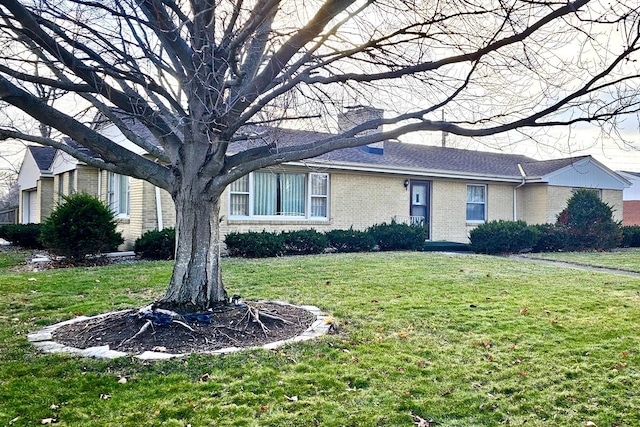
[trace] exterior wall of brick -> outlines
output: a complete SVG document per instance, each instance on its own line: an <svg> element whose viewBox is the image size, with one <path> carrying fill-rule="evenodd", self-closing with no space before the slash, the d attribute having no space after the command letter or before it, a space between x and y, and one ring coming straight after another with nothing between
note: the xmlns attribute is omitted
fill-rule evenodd
<svg viewBox="0 0 640 427"><path fill-rule="evenodd" d="M528 224L543 224L548 222L547 217L548 200L549 196L548 191L548 186L544 184L529 184L517 190L518 195L517 202L517 219L525 221Z"/></svg>
<svg viewBox="0 0 640 427"><path fill-rule="evenodd" d="M466 211L467 183L461 181L433 180L432 185L431 208L431 240L444 240L467 243L468 241L468 233L466 223Z"/></svg>
<svg viewBox="0 0 640 427"><path fill-rule="evenodd" d="M322 232L327 230L352 228L362 230L372 225L396 219L400 221L408 219L410 206L410 190L403 185L408 176L374 173L352 172L330 172L329 220L324 221L261 219L228 219L228 191L224 192L221 198L221 236L230 232L299 230L312 228ZM469 232L479 224L466 222L466 206L467 184L473 182L460 180L435 179L430 181L430 240L444 240L468 243ZM572 192L572 187L549 186L545 184L529 184L517 190L517 218L532 224L555 222L556 216L565 206ZM147 182L130 178L130 217L119 219L118 230L124 235L125 243L120 249L131 249L136 239L145 232L158 228L156 188ZM487 220L513 220L514 206L513 196L514 184L487 183ZM107 172L88 167L79 166L74 175L74 189L97 196L107 204L108 178ZM38 196L41 204L38 208L41 219L48 217L56 203L44 204L48 200L57 202L59 183L61 179L65 190L69 188L69 171L38 183ZM175 207L168 192L160 190L163 228L175 226ZM602 199L614 208L614 217L618 220L622 219L623 207L621 190L603 190ZM279 170L297 170L309 173L307 168L289 168L281 166ZM637 221L640 225L640 202L638 202ZM634 209L626 207L629 216ZM626 223L632 220L625 218Z"/></svg>
<svg viewBox="0 0 640 427"><path fill-rule="evenodd" d="M37 186L38 201L37 214L37 222L40 223L46 220L50 216L53 209L53 204L49 201L53 200L54 194L54 179L50 178L43 178L38 181Z"/></svg>
<svg viewBox="0 0 640 427"><path fill-rule="evenodd" d="M624 212L623 225L640 225L640 200L629 200L624 202Z"/></svg>
<svg viewBox="0 0 640 427"><path fill-rule="evenodd" d="M75 183L74 187L76 191L86 193L96 197L98 196L99 186L99 171L94 168L83 166L79 166L76 172L75 177Z"/></svg>
<svg viewBox="0 0 640 427"><path fill-rule="evenodd" d="M318 231L326 231L334 229L347 229L351 227L358 230L363 230L372 225L384 222L389 222L395 218L409 218L409 191L404 188L404 177L376 174L338 172L330 174L329 220L325 221L261 219L228 219L228 191L223 192L220 215L223 219L221 233L225 235L230 232L263 231L289 231L312 228Z"/></svg>
<svg viewBox="0 0 640 427"><path fill-rule="evenodd" d="M559 214L566 208L567 202L572 195L573 191L573 187L549 186L548 191L547 216L546 223L555 223Z"/></svg>
<svg viewBox="0 0 640 427"><path fill-rule="evenodd" d="M602 190L602 201L608 204L612 208L613 212L613 217L614 221L624 221L625 211L625 206L623 200L623 191L617 190Z"/></svg>
<svg viewBox="0 0 640 427"><path fill-rule="evenodd" d="M507 184L498 184L492 183L487 186L487 221L500 220L506 220L510 221L514 219L514 186Z"/></svg>
<svg viewBox="0 0 640 427"><path fill-rule="evenodd" d="M474 182L446 180L432 180L431 231L431 240L445 240L464 243L468 243L470 231L481 223L466 222L467 184L477 184ZM487 198L486 203L487 221L498 220L513 220L513 185L489 183L487 187Z"/></svg>

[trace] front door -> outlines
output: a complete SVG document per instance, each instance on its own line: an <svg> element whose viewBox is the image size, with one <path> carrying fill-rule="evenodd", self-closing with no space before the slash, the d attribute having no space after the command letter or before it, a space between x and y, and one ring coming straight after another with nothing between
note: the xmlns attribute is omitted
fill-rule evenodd
<svg viewBox="0 0 640 427"><path fill-rule="evenodd" d="M411 224L422 226L428 228L430 196L430 181L416 180L411 180L410 190L411 192L411 201L410 208Z"/></svg>

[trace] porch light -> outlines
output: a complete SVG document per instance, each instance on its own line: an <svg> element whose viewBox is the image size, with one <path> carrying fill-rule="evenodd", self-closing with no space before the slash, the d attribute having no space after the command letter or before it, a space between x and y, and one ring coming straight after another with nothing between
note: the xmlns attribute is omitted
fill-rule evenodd
<svg viewBox="0 0 640 427"><path fill-rule="evenodd" d="M404 181L404 188L407 189L409 185L409 181L410 180L406 179Z"/></svg>

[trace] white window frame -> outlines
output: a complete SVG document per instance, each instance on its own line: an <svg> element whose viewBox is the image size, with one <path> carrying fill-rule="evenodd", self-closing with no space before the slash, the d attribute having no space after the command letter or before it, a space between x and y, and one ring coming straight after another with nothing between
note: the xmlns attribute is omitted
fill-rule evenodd
<svg viewBox="0 0 640 427"><path fill-rule="evenodd" d="M64 189L64 174L60 174L59 176L58 174L58 187L57 191L58 195L58 204L62 204L64 200L64 194L65 196Z"/></svg>
<svg viewBox="0 0 640 427"><path fill-rule="evenodd" d="M68 192L69 195L73 195L76 191L76 187L75 183L76 179L76 170L73 169L69 171L69 175L68 180L69 178L68 187L69 191Z"/></svg>
<svg viewBox="0 0 640 427"><path fill-rule="evenodd" d="M247 217L252 210L251 201L251 175L247 175L240 178L236 182L240 180L246 180L247 191L239 190L234 190L234 186L235 182L229 185L229 217ZM233 200L234 196L239 196L247 199L246 204L246 209L244 214L233 213L234 207Z"/></svg>
<svg viewBox="0 0 640 427"><path fill-rule="evenodd" d="M248 192L238 191L232 190L233 184L229 185L228 190L228 214L230 219L235 220L282 220L299 221L303 220L324 221L329 221L330 197L330 175L326 173L303 173L293 171L289 172L273 172L282 174L305 175L305 198L304 215L255 215L255 194L256 188L253 172L248 175ZM247 215L232 214L232 195L248 195L248 210ZM314 176L316 177L321 176L326 177L326 194L311 194L312 188L312 180ZM326 216L312 216L311 209L312 203L312 199L317 199L321 198L325 200L325 206Z"/></svg>
<svg viewBox="0 0 640 427"><path fill-rule="evenodd" d="M329 174L325 173L309 173L307 186L308 190L308 196L307 207L308 217L316 219L328 219L329 215L329 196L330 192L329 183ZM313 178L320 178L325 180L325 194L313 194ZM317 200L324 200L324 205L325 215L321 216L313 216L312 208L314 199Z"/></svg>
<svg viewBox="0 0 640 427"><path fill-rule="evenodd" d="M482 223L486 222L487 218L487 184L467 184L466 189L466 194L465 215L467 223ZM479 202L469 201L469 187L479 187L483 188L483 192L484 198L483 202ZM483 219L470 219L468 214L469 212L468 208L470 204L475 205L483 205Z"/></svg>
<svg viewBox="0 0 640 427"><path fill-rule="evenodd" d="M117 174L112 172L108 172L107 187L107 202L109 207L117 218L130 218L130 180L128 176ZM123 191L122 184L126 185L126 187Z"/></svg>

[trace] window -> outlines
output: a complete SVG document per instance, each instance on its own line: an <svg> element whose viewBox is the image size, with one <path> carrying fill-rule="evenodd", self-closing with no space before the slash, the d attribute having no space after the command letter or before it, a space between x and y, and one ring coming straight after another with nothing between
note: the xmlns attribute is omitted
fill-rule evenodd
<svg viewBox="0 0 640 427"><path fill-rule="evenodd" d="M114 213L119 217L128 217L130 213L129 206L130 193L129 176L121 175L110 172L108 172L108 186L107 203Z"/></svg>
<svg viewBox="0 0 640 427"><path fill-rule="evenodd" d="M296 218L321 218L325 220L328 216L329 178L328 174L311 173L277 173L266 171L258 171L234 181L229 187L229 212L231 217L278 217L295 219Z"/></svg>
<svg viewBox="0 0 640 427"><path fill-rule="evenodd" d="M62 204L64 200L64 174L60 174L58 177L58 204Z"/></svg>
<svg viewBox="0 0 640 427"><path fill-rule="evenodd" d="M328 215L328 174L311 173L310 176L310 217L326 218Z"/></svg>
<svg viewBox="0 0 640 427"><path fill-rule="evenodd" d="M481 222L485 221L486 215L486 185L467 185L466 220L470 222Z"/></svg>
<svg viewBox="0 0 640 427"><path fill-rule="evenodd" d="M69 173L69 195L71 195L75 193L75 179L76 175L75 170L70 170Z"/></svg>
<svg viewBox="0 0 640 427"><path fill-rule="evenodd" d="M247 175L235 181L231 184L229 189L230 195L230 216L249 216L249 176Z"/></svg>

